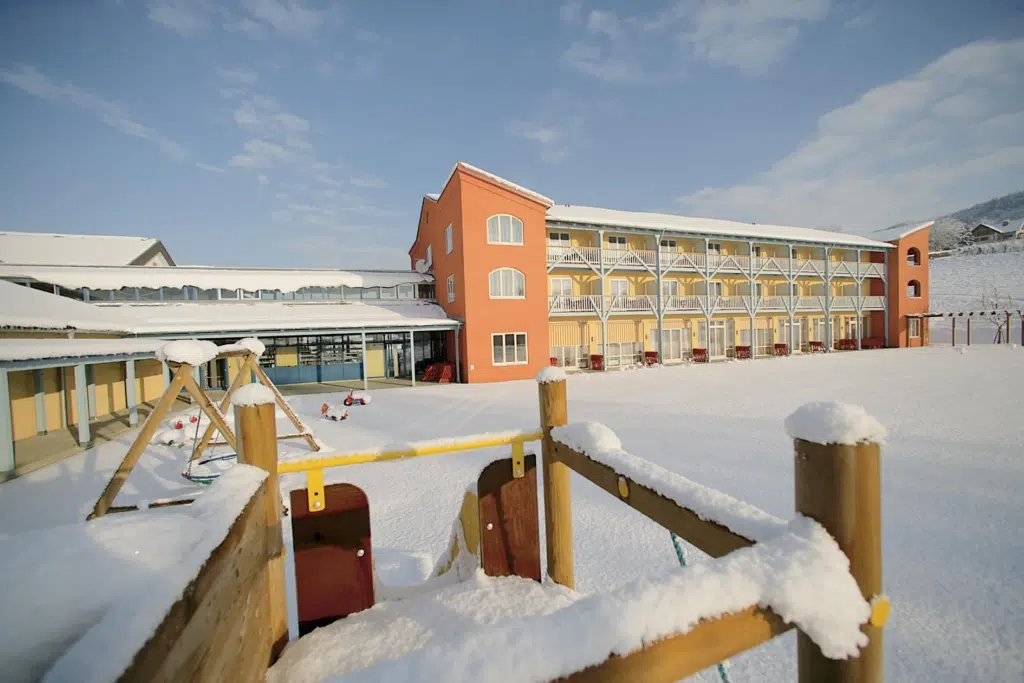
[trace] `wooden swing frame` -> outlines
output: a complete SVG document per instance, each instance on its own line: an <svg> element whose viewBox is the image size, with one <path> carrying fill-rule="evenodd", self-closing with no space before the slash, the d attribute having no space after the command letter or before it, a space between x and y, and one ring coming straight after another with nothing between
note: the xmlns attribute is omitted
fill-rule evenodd
<svg viewBox="0 0 1024 683"><path fill-rule="evenodd" d="M183 388L210 421L202 437L189 458L189 463L197 460L209 445L228 445L237 453L237 437L225 420L224 413L230 404L231 396L242 386L251 382L251 375L255 375L257 381L271 391L277 404L296 428L298 433L278 435L277 440L303 438L314 452L321 450L309 429L289 406L280 392L259 365L258 356L249 350L232 350L219 353L214 359L242 357L243 360L234 379L218 405L214 404L208 394L200 387L193 374L196 366L186 363L167 362L174 371L166 390L149 416L87 518L91 520L105 515L152 438ZM213 434L219 431L223 437L223 441L212 442Z"/></svg>

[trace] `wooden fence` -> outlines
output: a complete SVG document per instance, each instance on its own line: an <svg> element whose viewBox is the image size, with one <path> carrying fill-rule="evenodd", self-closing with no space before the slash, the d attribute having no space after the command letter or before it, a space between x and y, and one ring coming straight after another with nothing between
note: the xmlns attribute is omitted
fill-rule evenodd
<svg viewBox="0 0 1024 683"><path fill-rule="evenodd" d="M266 470L271 474L236 521L226 539L220 544L119 681L261 681L287 640L285 592L274 405L235 407L240 461ZM881 596L880 454L878 444L824 445L795 440L795 511L816 520L833 536L850 561L852 575L865 599L879 606L862 629L870 641L856 659L829 660L803 632L798 635L798 666L800 683L876 683L882 681L882 632L888 606ZM753 540L697 514L610 467L552 438L552 429L567 424L566 381L539 383L547 572L552 580L571 588L575 585L570 474L574 472L715 558L754 544ZM578 683L670 682L680 680L795 628L770 609L751 606L715 619L704 620L685 633L669 636L624 656L615 656L561 679ZM479 507L475 513L459 512L469 536L480 538L480 528L514 524L522 551L512 552L509 540L491 553L480 540L480 557L500 568L495 573L539 578L539 521L513 518L512 508L537 511L534 457L523 456L522 442L537 435L523 434L501 437L513 446L513 457L478 482ZM314 502L329 503L333 485L323 488L322 461L309 460L310 490L292 492L293 530L300 519L316 515ZM442 448L410 448L390 454L366 454L361 461L439 454ZM364 564L369 563L369 506L365 508L366 535L348 550ZM449 448L463 451L472 440L460 440ZM289 462L289 471L305 470L301 463ZM330 515L319 520L319 531L333 533L323 525Z"/></svg>

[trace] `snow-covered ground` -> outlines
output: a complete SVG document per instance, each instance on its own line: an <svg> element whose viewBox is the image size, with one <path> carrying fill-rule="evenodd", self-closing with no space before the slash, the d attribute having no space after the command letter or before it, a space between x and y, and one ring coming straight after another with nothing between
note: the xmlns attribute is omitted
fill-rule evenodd
<svg viewBox="0 0 1024 683"><path fill-rule="evenodd" d="M930 260L930 308L932 312L989 311L1024 310L1024 250L1005 253L992 253L956 256ZM992 344L996 336L996 327L991 318L973 317L971 344ZM949 318L929 320L931 345L950 344L952 340L952 324ZM1021 344L1021 318L1016 314L1010 319L1011 342ZM957 320L957 344L966 343L966 320Z"/></svg>
<svg viewBox="0 0 1024 683"><path fill-rule="evenodd" d="M1024 507L1017 492L1024 481L1024 429L1018 388L1024 383L1024 349L974 345L965 354L946 348L870 351L574 376L568 380L569 419L603 422L614 431L627 451L789 520L793 509L792 446L782 423L797 407L812 401L838 400L863 406L889 431L883 452L884 584L894 608L885 631L887 681L1024 681L1024 548L1016 533L1024 524ZM367 490L371 504L375 564L383 583L406 585L425 578L446 546L464 490L486 462L505 453L495 450L328 470L327 481L349 480ZM289 400L321 441L338 450L374 448L393 443L520 428L533 429L538 424L537 384L526 381L492 385L435 386L375 392L370 406L353 406L345 422L332 422L319 416L324 395L301 396ZM663 573L677 564L669 533L583 480L573 479L573 499L577 589L585 593L610 590L647 575ZM131 434L117 441L0 486L0 536L1 544L14 542L21 531L82 522L130 442ZM148 450L120 495L118 504L177 495L198 489L180 477L187 449L156 445ZM732 681L794 681L795 638L789 634L732 660ZM0 606L5 628L17 628L17 619L7 619L13 591L46 593L42 578L9 575L10 564L0 560ZM302 442L284 442L284 457L306 450ZM281 488L302 486L302 475L285 475ZM701 680L718 680L711 670Z"/></svg>

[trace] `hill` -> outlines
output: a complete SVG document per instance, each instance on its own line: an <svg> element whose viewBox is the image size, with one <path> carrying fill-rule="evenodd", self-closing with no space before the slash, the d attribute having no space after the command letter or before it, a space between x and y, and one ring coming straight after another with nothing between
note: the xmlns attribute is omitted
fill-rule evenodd
<svg viewBox="0 0 1024 683"><path fill-rule="evenodd" d="M958 255L929 261L930 275L930 311L937 312L1024 310L1024 250L1004 253L986 253L974 255ZM930 321L931 345L949 344L952 339L952 323L948 317ZM991 318L977 318L973 321L974 331L972 343L991 343L995 339L996 327ZM1013 315L1011 326L1011 341L1021 343L1021 319ZM958 343L964 343L966 329L964 321L960 321ZM1001 317L997 319L1001 324L1005 319Z"/></svg>
<svg viewBox="0 0 1024 683"><path fill-rule="evenodd" d="M966 228L970 229L982 222L992 224L1000 223L1005 219L1024 220L1024 190L986 201L935 219L936 223L931 232L930 247L933 251L953 248L957 246L960 232Z"/></svg>

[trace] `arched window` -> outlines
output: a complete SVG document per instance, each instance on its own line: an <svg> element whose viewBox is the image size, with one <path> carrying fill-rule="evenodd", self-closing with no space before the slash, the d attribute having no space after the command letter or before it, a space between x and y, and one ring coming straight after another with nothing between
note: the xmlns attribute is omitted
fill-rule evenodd
<svg viewBox="0 0 1024 683"><path fill-rule="evenodd" d="M919 250L914 247L910 247L907 252L907 264L910 266L921 266L921 254Z"/></svg>
<svg viewBox="0 0 1024 683"><path fill-rule="evenodd" d="M490 298L525 298L525 276L520 271L510 268L500 268L491 272L489 276L489 284Z"/></svg>
<svg viewBox="0 0 1024 683"><path fill-rule="evenodd" d="M921 285L919 281L915 280L911 280L908 284L907 294L908 298L921 298Z"/></svg>
<svg viewBox="0 0 1024 683"><path fill-rule="evenodd" d="M489 217L487 221L488 244L504 244L523 245L523 225L522 221L514 216L506 214L500 214Z"/></svg>

